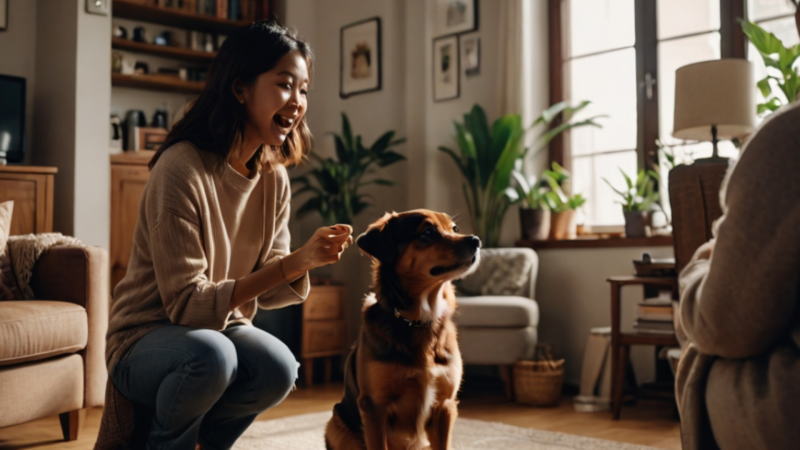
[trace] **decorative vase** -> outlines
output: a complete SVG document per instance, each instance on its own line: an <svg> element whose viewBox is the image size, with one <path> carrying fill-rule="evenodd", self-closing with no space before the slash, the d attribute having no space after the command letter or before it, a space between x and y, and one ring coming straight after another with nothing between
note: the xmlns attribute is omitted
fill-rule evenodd
<svg viewBox="0 0 800 450"><path fill-rule="evenodd" d="M523 239L528 240L543 240L547 239L550 231L550 227L551 215L549 210L542 209L519 208L520 223Z"/></svg>
<svg viewBox="0 0 800 450"><path fill-rule="evenodd" d="M646 227L648 220L648 213L645 211L623 211L625 222L625 236L631 238L646 237Z"/></svg>
<svg viewBox="0 0 800 450"><path fill-rule="evenodd" d="M550 233L549 235L550 239L573 239L576 237L575 214L574 209L561 212L552 212L551 219Z"/></svg>

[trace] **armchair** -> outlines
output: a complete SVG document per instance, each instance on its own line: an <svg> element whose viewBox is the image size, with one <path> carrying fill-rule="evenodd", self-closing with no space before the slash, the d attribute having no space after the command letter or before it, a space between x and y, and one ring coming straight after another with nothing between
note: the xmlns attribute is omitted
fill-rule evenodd
<svg viewBox="0 0 800 450"><path fill-rule="evenodd" d="M62 432L65 440L76 440L81 409L103 404L107 375L104 358L108 313L108 256L106 250L96 247L54 247L45 251L36 262L30 284L37 300L0 300L0 428L56 414L60 415Z"/></svg>
<svg viewBox="0 0 800 450"><path fill-rule="evenodd" d="M538 271L538 257L534 250L527 248L494 248L481 250L481 260L476 271L457 283L457 302L458 308L455 318L458 328L458 338L464 364L498 366L505 385L507 394L511 397L513 384L511 378L513 365L520 360L532 358L537 341L537 328L539 320L538 304L534 299L535 284Z"/></svg>

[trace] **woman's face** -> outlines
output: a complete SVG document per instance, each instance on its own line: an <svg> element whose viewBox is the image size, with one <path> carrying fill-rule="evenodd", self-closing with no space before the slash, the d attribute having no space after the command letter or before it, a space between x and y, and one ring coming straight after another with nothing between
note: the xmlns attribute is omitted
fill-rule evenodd
<svg viewBox="0 0 800 450"><path fill-rule="evenodd" d="M297 127L307 110L307 93L309 81L307 62L299 51L294 50L289 52L281 58L274 68L259 75L253 83L243 89L242 95L248 118L246 134L246 139L255 139L269 146L280 146L291 132Z"/></svg>

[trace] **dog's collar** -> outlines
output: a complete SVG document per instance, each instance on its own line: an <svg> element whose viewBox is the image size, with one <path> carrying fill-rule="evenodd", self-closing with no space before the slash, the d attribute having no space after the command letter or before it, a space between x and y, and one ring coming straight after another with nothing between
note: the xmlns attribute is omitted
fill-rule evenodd
<svg viewBox="0 0 800 450"><path fill-rule="evenodd" d="M397 308L393 308L393 314L395 318L402 320L407 326L417 328L421 327L430 326L432 323L432 321L414 320L409 319L403 316Z"/></svg>

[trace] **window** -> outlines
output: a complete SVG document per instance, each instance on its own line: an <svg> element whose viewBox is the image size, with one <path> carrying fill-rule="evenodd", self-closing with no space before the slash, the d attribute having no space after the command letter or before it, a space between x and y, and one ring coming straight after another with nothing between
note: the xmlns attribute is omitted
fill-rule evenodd
<svg viewBox="0 0 800 450"><path fill-rule="evenodd" d="M687 144L672 138L674 98L674 73L678 67L695 62L723 57L748 57L756 63L756 77L763 77L764 67L754 48L747 51L746 39L737 20L746 16L783 39L786 45L800 41L794 22L794 6L787 0L550 0L551 102L591 100L592 104L586 114L607 114L601 129L583 127L574 131L563 139L555 141L550 150L550 159L565 164L573 173L572 190L584 194L588 200L583 211L584 223L593 227L618 226L624 222L615 194L602 180L604 176L614 185L624 184L618 168L631 175L640 168L651 168L659 159L657 140L670 147L680 158L684 155L694 158L709 156L712 150L709 142ZM721 156L733 156L737 151L729 141L719 143Z"/></svg>

